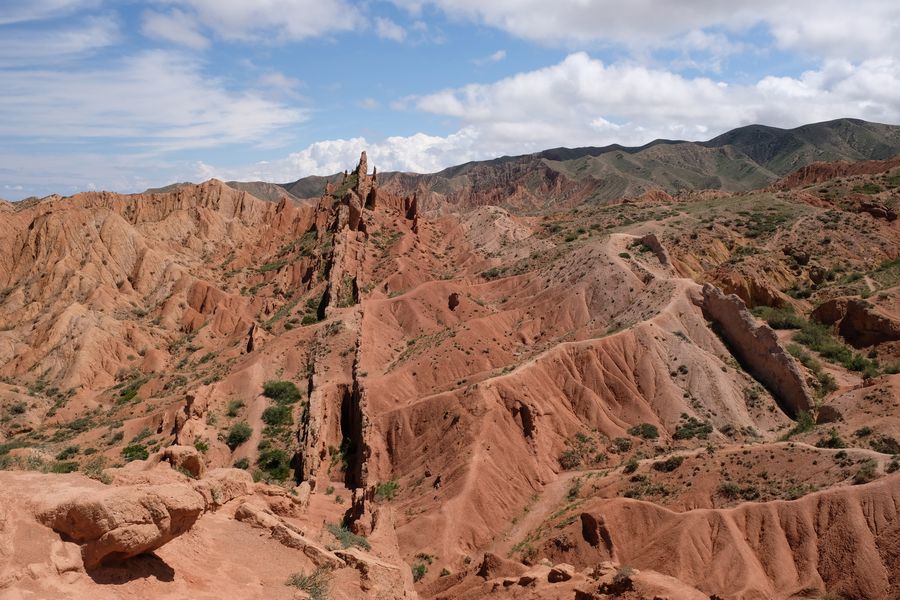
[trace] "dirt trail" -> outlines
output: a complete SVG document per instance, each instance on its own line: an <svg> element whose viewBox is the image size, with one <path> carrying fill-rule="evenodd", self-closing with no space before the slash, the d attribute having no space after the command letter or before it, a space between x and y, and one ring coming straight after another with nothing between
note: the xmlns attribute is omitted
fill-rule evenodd
<svg viewBox="0 0 900 600"><path fill-rule="evenodd" d="M527 512L511 528L501 535L488 547L487 551L505 557L510 553L514 545L522 541L530 532L534 530L559 508L566 496L572 480L594 471L568 471L560 474L558 479L546 485L540 493L537 501L530 505Z"/></svg>

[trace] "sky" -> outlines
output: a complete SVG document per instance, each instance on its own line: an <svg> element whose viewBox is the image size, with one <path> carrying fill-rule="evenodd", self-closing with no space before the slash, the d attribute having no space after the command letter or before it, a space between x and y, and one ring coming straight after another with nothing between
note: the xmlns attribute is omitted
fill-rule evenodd
<svg viewBox="0 0 900 600"><path fill-rule="evenodd" d="M701 140L752 122L787 128L844 116L900 124L900 2L889 0L682 0L173 0L0 0L0 197L9 200L98 189L129 193L181 181L202 181L210 178L288 182L311 174L330 174L354 167L363 148L377 169L430 172L472 160L528 153L559 146L639 145L657 138Z"/></svg>

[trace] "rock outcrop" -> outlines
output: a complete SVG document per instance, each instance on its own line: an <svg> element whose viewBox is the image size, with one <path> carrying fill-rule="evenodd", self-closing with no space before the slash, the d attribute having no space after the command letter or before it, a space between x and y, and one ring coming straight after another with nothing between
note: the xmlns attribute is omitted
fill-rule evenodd
<svg viewBox="0 0 900 600"><path fill-rule="evenodd" d="M202 477L206 469L205 462L202 455L197 449L192 446L184 446L175 445L164 448L159 459L170 463L172 467L183 471L195 478Z"/></svg>
<svg viewBox="0 0 900 600"><path fill-rule="evenodd" d="M54 530L81 545L84 565L89 569L106 564L114 564L143 553L153 551L189 530L207 507L204 496L185 483L154 486L106 489L88 494L80 493L40 512L38 516L39 520Z"/></svg>
<svg viewBox="0 0 900 600"><path fill-rule="evenodd" d="M38 520L57 532L81 545L84 565L87 569L118 563L146 552L151 552L190 530L204 511L213 510L238 497L253 493L253 482L249 473L236 469L215 469L204 479L191 483L167 483L155 485L118 486L89 492L79 491L39 511L37 515Z"/></svg>
<svg viewBox="0 0 900 600"><path fill-rule="evenodd" d="M237 510L235 514L236 519L257 528L268 530L272 538L287 547L302 551L316 566L333 569L345 566L344 561L332 552L319 544L305 537L302 531L288 523L263 507L246 501Z"/></svg>
<svg viewBox="0 0 900 600"><path fill-rule="evenodd" d="M865 300L855 298L841 297L827 301L815 309L812 314L813 318L827 325L834 325L841 336L854 346L858 348L900 340L900 321L878 310Z"/></svg>
<svg viewBox="0 0 900 600"><path fill-rule="evenodd" d="M707 284L703 286L703 310L735 354L752 374L770 390L784 411L791 417L796 417L799 412L809 410L813 405L811 395L802 375L794 360L780 343L774 331L767 325L756 320L739 297L733 294L727 296L714 286Z"/></svg>

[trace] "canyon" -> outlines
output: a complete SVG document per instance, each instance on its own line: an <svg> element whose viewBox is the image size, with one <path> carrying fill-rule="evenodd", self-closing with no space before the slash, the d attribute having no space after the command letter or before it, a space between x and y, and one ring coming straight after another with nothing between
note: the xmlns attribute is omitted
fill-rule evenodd
<svg viewBox="0 0 900 600"><path fill-rule="evenodd" d="M285 184L208 181L125 195L97 191L0 205L0 598L471 598L595 599L606 598L900 598L900 320L900 127L844 120L789 130L749 126L704 143L662 141L640 148L561 149L464 165L431 175L377 172L363 153L354 170Z"/></svg>

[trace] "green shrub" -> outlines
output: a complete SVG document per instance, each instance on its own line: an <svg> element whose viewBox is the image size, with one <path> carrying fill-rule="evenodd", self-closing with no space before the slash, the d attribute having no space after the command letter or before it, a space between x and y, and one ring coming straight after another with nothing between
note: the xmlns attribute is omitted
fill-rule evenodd
<svg viewBox="0 0 900 600"><path fill-rule="evenodd" d="M497 279L503 275L503 269L495 267L482 272L481 275L484 278L490 280Z"/></svg>
<svg viewBox="0 0 900 600"><path fill-rule="evenodd" d="M860 372L877 370L877 365L872 361L854 352L842 342L834 337L829 328L820 323L810 321L805 323L801 329L793 335L795 341L817 352L825 359L840 364L849 370Z"/></svg>
<svg viewBox="0 0 900 600"><path fill-rule="evenodd" d="M560 454L558 458L561 467L566 470L571 470L577 468L581 463L581 456L574 450L570 448Z"/></svg>
<svg viewBox="0 0 900 600"><path fill-rule="evenodd" d="M248 423L244 422L234 423L230 429L228 434L226 444L233 450L248 440L252 434L252 429Z"/></svg>
<svg viewBox="0 0 900 600"><path fill-rule="evenodd" d="M209 449L209 445L208 441L201 439L197 439L194 443L194 447L200 452L205 454Z"/></svg>
<svg viewBox="0 0 900 600"><path fill-rule="evenodd" d="M629 474L634 473L639 467L639 462L635 457L631 457L626 463L623 469L623 473Z"/></svg>
<svg viewBox="0 0 900 600"><path fill-rule="evenodd" d="M272 480L283 481L288 479L291 473L291 456L284 450L273 448L268 448L259 454L257 460L257 464Z"/></svg>
<svg viewBox="0 0 900 600"><path fill-rule="evenodd" d="M141 442L146 439L152 435L152 431L148 428L143 428L131 441L131 443L136 443Z"/></svg>
<svg viewBox="0 0 900 600"><path fill-rule="evenodd" d="M706 421L702 421L692 416L682 414L680 423L677 427L673 437L679 440L685 440L695 438L706 440L713 430L712 425Z"/></svg>
<svg viewBox="0 0 900 600"><path fill-rule="evenodd" d="M870 436L874 431L871 427L867 426L858 429L854 432L854 436L859 438L866 437Z"/></svg>
<svg viewBox="0 0 900 600"><path fill-rule="evenodd" d="M900 454L900 443L893 437L885 435L882 435L870 440L869 444L872 449L879 453L893 455Z"/></svg>
<svg viewBox="0 0 900 600"><path fill-rule="evenodd" d="M67 461L65 462L57 462L52 465L50 469L52 473L69 473L73 472L78 471L79 467L79 463L74 461Z"/></svg>
<svg viewBox="0 0 900 600"><path fill-rule="evenodd" d="M806 320L801 316L795 313L792 307L788 306L787 307L779 308L764 306L753 308L753 314L762 319L773 329L800 329L806 324Z"/></svg>
<svg viewBox="0 0 900 600"><path fill-rule="evenodd" d="M628 452L632 446L632 441L627 438L620 437L614 439L612 443L616 451L620 453Z"/></svg>
<svg viewBox="0 0 900 600"><path fill-rule="evenodd" d="M852 187L852 192L868 194L872 195L880 193L884 189L880 186L872 182L867 182L863 184Z"/></svg>
<svg viewBox="0 0 900 600"><path fill-rule="evenodd" d="M264 383L263 395L282 405L297 403L301 397L300 391L294 383L289 381L279 381L271 380Z"/></svg>
<svg viewBox="0 0 900 600"><path fill-rule="evenodd" d="M654 425L647 423L641 423L632 427L628 430L628 434L646 439L657 439L659 436L658 428Z"/></svg>
<svg viewBox="0 0 900 600"><path fill-rule="evenodd" d="M846 448L847 444L842 439L839 435L836 429L832 428L829 432L827 436L820 439L816 442L815 446L821 448L826 448L837 449Z"/></svg>
<svg viewBox="0 0 900 600"><path fill-rule="evenodd" d="M145 460L149 457L149 453L146 447L142 444L131 444L122 449L121 453L126 462L130 462L136 460Z"/></svg>
<svg viewBox="0 0 900 600"><path fill-rule="evenodd" d="M325 567L317 567L309 576L302 573L297 573L293 575L287 580L286 585L295 587L309 594L310 600L326 600L330 586L332 576L330 570Z"/></svg>
<svg viewBox="0 0 900 600"><path fill-rule="evenodd" d="M854 485L864 484L872 481L877 478L877 463L872 459L867 459L862 462L860 468L854 476L853 481Z"/></svg>
<svg viewBox="0 0 900 600"><path fill-rule="evenodd" d="M677 469L684 462L685 458L684 456L673 456L661 461L657 461L652 464L652 468L657 471L664 472L671 472Z"/></svg>
<svg viewBox="0 0 900 600"><path fill-rule="evenodd" d="M249 469L250 464L248 458L244 457L234 462L233 467L239 469L245 470Z"/></svg>
<svg viewBox="0 0 900 600"><path fill-rule="evenodd" d="M801 411L797 417L797 422L794 427L785 434L781 439L786 440L793 436L811 431L815 429L816 423L815 419L811 413L807 411Z"/></svg>
<svg viewBox="0 0 900 600"><path fill-rule="evenodd" d="M749 501L757 499L761 496L759 490L755 485L749 484L742 486L734 482L726 481L721 484L718 489L719 493L727 498L732 500L740 498Z"/></svg>
<svg viewBox="0 0 900 600"><path fill-rule="evenodd" d="M244 401L240 400L233 400L229 402L226 413L227 417L236 417L239 413L240 409L244 407L245 405Z"/></svg>
<svg viewBox="0 0 900 600"><path fill-rule="evenodd" d="M64 461L68 459L73 457L79 453L79 447L75 445L68 447L61 451L56 455L56 460L60 461Z"/></svg>
<svg viewBox="0 0 900 600"><path fill-rule="evenodd" d="M394 480L389 480L391 481L381 482L375 487L374 496L377 501L389 501L395 498L399 492L400 487L398 482Z"/></svg>
<svg viewBox="0 0 900 600"><path fill-rule="evenodd" d="M283 260L281 261L277 261L264 264L257 269L259 273L264 273L272 271L276 271L287 265L287 261Z"/></svg>
<svg viewBox="0 0 900 600"><path fill-rule="evenodd" d="M277 405L279 406L271 406L265 409L262 415L262 420L268 425L273 426L290 425L292 422L292 412L290 406Z"/></svg>
<svg viewBox="0 0 900 600"><path fill-rule="evenodd" d="M365 550L371 550L371 545L365 537L353 533L346 528L338 524L326 523L326 529L336 538L343 548L359 547Z"/></svg>
<svg viewBox="0 0 900 600"><path fill-rule="evenodd" d="M412 574L414 582L418 582L423 579L427 571L427 566L422 563L418 563L412 566Z"/></svg>

